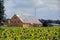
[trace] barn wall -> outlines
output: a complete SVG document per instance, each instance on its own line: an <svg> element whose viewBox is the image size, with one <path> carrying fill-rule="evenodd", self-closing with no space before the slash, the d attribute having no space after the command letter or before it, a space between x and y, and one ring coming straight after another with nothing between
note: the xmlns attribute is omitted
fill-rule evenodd
<svg viewBox="0 0 60 40"><path fill-rule="evenodd" d="M22 25L24 26L22 27L29 27L31 25L26 23Z"/></svg>
<svg viewBox="0 0 60 40"><path fill-rule="evenodd" d="M41 24L33 24L34 27L41 27L43 25Z"/></svg>
<svg viewBox="0 0 60 40"><path fill-rule="evenodd" d="M13 26L18 26L22 27L22 23L20 19L15 15L11 18L10 23L10 25Z"/></svg>

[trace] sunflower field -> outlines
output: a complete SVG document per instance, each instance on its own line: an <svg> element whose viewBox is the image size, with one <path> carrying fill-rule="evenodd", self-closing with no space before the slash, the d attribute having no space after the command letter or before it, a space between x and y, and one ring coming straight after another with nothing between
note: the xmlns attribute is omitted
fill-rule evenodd
<svg viewBox="0 0 60 40"><path fill-rule="evenodd" d="M60 27L36 27L28 28L16 27L0 27L0 40L60 40Z"/></svg>

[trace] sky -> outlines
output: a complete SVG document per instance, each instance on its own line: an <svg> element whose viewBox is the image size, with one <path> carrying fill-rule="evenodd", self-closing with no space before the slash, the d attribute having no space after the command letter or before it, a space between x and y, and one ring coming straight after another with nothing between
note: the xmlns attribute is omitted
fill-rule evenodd
<svg viewBox="0 0 60 40"><path fill-rule="evenodd" d="M21 14L34 16L39 19L47 19L56 20L60 20L60 0L4 0L4 1L5 10L6 18L10 18L15 14ZM36 17L35 14L35 8L36 10Z"/></svg>

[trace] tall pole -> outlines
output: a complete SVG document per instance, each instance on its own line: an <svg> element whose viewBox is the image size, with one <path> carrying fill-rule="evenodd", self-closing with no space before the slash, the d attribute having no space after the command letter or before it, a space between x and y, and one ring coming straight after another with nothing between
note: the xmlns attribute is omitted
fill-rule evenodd
<svg viewBox="0 0 60 40"><path fill-rule="evenodd" d="M36 8L34 8L35 10L35 18L36 16Z"/></svg>

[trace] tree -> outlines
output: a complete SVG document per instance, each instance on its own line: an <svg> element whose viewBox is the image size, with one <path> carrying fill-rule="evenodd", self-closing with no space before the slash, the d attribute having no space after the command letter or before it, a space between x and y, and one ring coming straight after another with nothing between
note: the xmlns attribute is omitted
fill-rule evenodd
<svg viewBox="0 0 60 40"><path fill-rule="evenodd" d="M2 0L0 0L0 26L4 20L4 1Z"/></svg>
<svg viewBox="0 0 60 40"><path fill-rule="evenodd" d="M43 23L41 24L46 27L48 26L48 20L41 19L40 21L40 18L39 21ZM50 20L49 19L49 21L50 21Z"/></svg>
<svg viewBox="0 0 60 40"><path fill-rule="evenodd" d="M44 21L44 19L39 19L39 21L43 23Z"/></svg>

